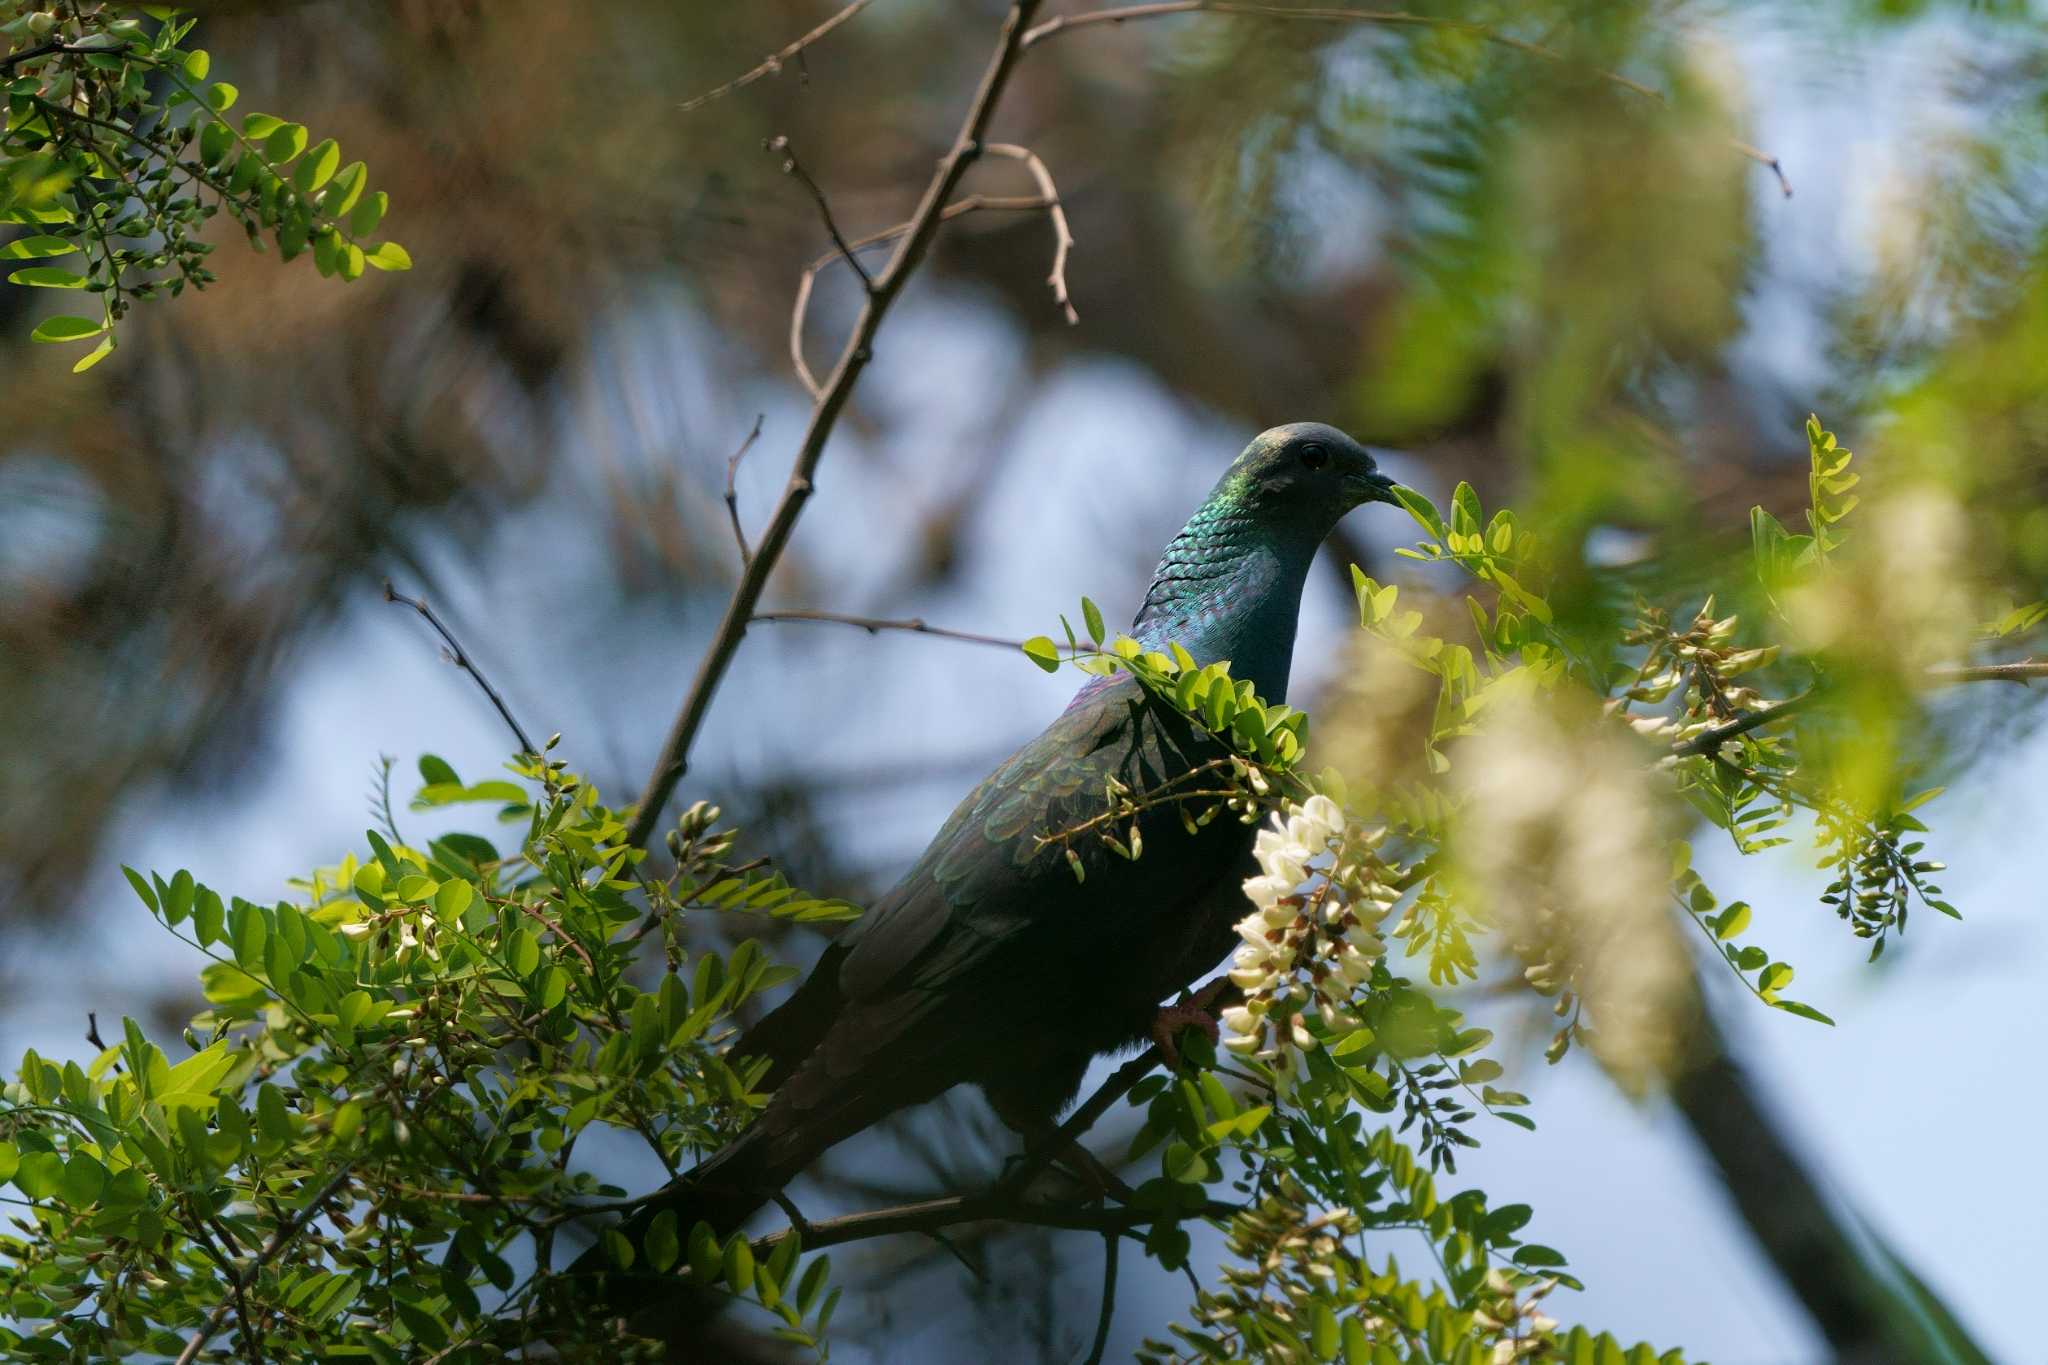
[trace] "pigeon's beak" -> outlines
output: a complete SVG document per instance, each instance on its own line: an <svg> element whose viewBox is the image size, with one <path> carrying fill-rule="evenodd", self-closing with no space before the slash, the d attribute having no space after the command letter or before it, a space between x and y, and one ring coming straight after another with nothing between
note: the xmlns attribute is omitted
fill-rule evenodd
<svg viewBox="0 0 2048 1365"><path fill-rule="evenodd" d="M1345 480L1347 488L1354 496L1357 503L1374 502L1396 503L1392 490L1397 485L1394 479L1378 471L1368 473L1348 475Z"/></svg>

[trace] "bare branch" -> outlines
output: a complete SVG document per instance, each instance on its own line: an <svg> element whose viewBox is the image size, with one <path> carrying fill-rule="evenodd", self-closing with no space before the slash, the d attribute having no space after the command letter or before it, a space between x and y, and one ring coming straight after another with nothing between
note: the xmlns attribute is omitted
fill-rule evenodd
<svg viewBox="0 0 2048 1365"><path fill-rule="evenodd" d="M760 436L764 418L764 414L757 414L751 429L737 450L728 458L724 488L724 501L727 507L743 571L751 558L751 554L741 522L737 504L735 481L738 466Z"/></svg>
<svg viewBox="0 0 2048 1365"><path fill-rule="evenodd" d="M886 631L902 631L1015 650L1022 648L1022 642L1005 638L930 625L921 618L876 618L812 610L785 609L760 612L750 617L750 623L799 622L841 624L862 629L873 635Z"/></svg>
<svg viewBox="0 0 2048 1365"><path fill-rule="evenodd" d="M541 753L520 725L499 693L478 668L446 626L433 611L424 599L409 597L396 591L388 578L383 585L385 601L411 607L425 619L444 641L451 662L469 674L485 694L514 736L523 754Z"/></svg>
<svg viewBox="0 0 2048 1365"><path fill-rule="evenodd" d="M801 60L805 50L866 8L873 0L853 0L848 5L796 40L766 57L760 64L738 77L683 103L679 112L688 113L765 77L779 74L785 62L794 59Z"/></svg>
<svg viewBox="0 0 2048 1365"><path fill-rule="evenodd" d="M1065 273L1068 256L1074 242L1056 186L1046 165L1033 151L1019 145L990 143L986 149L990 154L1002 156L1022 162L1036 181L1048 211L1055 235L1054 261L1047 281L1069 325L1077 325L1080 318L1070 299Z"/></svg>
<svg viewBox="0 0 2048 1365"><path fill-rule="evenodd" d="M1227 0L1162 0L1146 3L1052 18L1032 28L1023 38L1026 49L1046 39L1089 26L1184 14L1205 13L1288 20L1432 28L1465 32L1492 43L1557 64L1574 65L1571 59L1547 46L1507 34L1487 23L1399 11L1231 3ZM1785 198L1793 192L1779 159L1743 141L1729 138L1731 149L1772 171ZM1660 91L1608 69L1586 68L1610 84L1661 104L1669 103Z"/></svg>
<svg viewBox="0 0 2048 1365"><path fill-rule="evenodd" d="M847 244L847 253L836 249L820 256L806 267L800 278L791 316L789 346L794 372L815 401L822 391L805 359L803 342L809 304L818 272L858 251L901 238L917 224L912 220L876 231ZM1041 197L1004 197L973 194L946 206L938 215L941 223L975 211L1027 211L1053 208L1054 201Z"/></svg>
<svg viewBox="0 0 2048 1365"><path fill-rule="evenodd" d="M238 1277L230 1276L234 1297L239 1298L245 1285L253 1281L284 1247L317 1213L319 1209L348 1179L352 1171L352 1164L345 1162L301 1209L279 1224L246 1270ZM188 1340L174 1365L190 1365L220 1328L231 1308L232 1299L222 1299L213 1309Z"/></svg>
<svg viewBox="0 0 2048 1365"><path fill-rule="evenodd" d="M997 44L948 154L940 161L885 271L876 279L828 381L819 393L786 486L755 554L744 571L660 751L626 836L629 845L643 845L653 830L666 801L687 770L689 752L771 572L781 556L813 488L813 478L825 446L860 374L871 360L873 340L885 316L929 248L945 207L980 151L997 102L1022 54L1022 38L1040 0L1015 0L1001 26Z"/></svg>
<svg viewBox="0 0 2048 1365"><path fill-rule="evenodd" d="M779 135L764 142L764 149L782 155L782 172L796 178L804 185L816 204L824 225L839 254L861 279L864 289L872 293L874 282L848 245L838 226L823 190L802 165L787 135Z"/></svg>
<svg viewBox="0 0 2048 1365"><path fill-rule="evenodd" d="M1101 1365L1113 1319L1121 1238L1117 1235L1104 1233L1105 1263L1098 1320L1091 1348L1082 1365Z"/></svg>

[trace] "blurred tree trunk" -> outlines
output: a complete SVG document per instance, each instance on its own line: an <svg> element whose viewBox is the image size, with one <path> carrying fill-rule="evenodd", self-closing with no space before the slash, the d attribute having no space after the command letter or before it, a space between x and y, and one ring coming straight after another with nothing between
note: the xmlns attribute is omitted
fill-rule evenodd
<svg viewBox="0 0 2048 1365"><path fill-rule="evenodd" d="M1723 1186L1759 1246L1844 1365L1901 1365L1905 1362L1990 1365L1989 1359L1909 1266L1839 1200L1823 1189L1810 1164L1770 1111L1753 1078L1729 1052L1726 1039L1702 1001L1688 1069L1675 1081L1672 1097L1720 1175Z"/></svg>

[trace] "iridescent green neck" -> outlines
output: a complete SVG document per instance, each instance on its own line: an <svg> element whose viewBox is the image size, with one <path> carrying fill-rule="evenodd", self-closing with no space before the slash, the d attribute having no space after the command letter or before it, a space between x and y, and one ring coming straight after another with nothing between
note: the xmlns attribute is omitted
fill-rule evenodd
<svg viewBox="0 0 2048 1365"><path fill-rule="evenodd" d="M1270 515L1260 515L1251 504L1249 482L1241 473L1227 475L1165 549L1132 632L1147 648L1164 648L1170 641L1182 644L1199 663L1230 659L1234 677L1252 680L1260 696L1272 701L1285 697L1302 588L1323 529L1276 524Z"/></svg>

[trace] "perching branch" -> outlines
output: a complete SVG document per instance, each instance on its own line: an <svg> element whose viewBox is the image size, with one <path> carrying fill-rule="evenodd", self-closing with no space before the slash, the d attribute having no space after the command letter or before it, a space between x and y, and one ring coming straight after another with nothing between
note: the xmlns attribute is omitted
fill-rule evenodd
<svg viewBox="0 0 2048 1365"><path fill-rule="evenodd" d="M735 484L737 468L760 436L763 422L763 414L757 414L751 429L737 450L728 458L724 490L724 501L727 507L743 571L751 559L751 554L741 522L738 510Z"/></svg>
<svg viewBox="0 0 2048 1365"><path fill-rule="evenodd" d="M345 1162L298 1212L279 1224L246 1270L238 1277L229 1277L235 1297L239 1297L244 1287L255 1279L286 1245L317 1213L318 1209L351 1177L352 1165ZM231 1308L233 1298L219 1301L188 1340L174 1365L190 1365L220 1328Z"/></svg>
<svg viewBox="0 0 2048 1365"><path fill-rule="evenodd" d="M758 612L749 619L752 623L797 622L839 624L860 628L873 635L886 630L922 634L971 643L1016 650L1022 648L1021 641L930 625L921 618L892 619L876 618L810 610L787 609Z"/></svg>
<svg viewBox="0 0 2048 1365"><path fill-rule="evenodd" d="M1040 0L1015 0L1002 24L996 46L950 150L939 163L886 269L876 278L829 379L818 395L787 483L756 552L745 569L662 746L626 836L630 846L646 844L672 791L686 772L691 747L754 611L768 576L780 558L814 486L813 479L826 444L858 378L872 358L872 344L883 319L928 250L940 222L942 210L981 151L989 121L1022 53L1022 38Z"/></svg>
<svg viewBox="0 0 2048 1365"><path fill-rule="evenodd" d="M397 592L388 578L383 585L385 601L411 607L425 619L444 641L451 662L468 673L486 695L514 736L522 754L537 754L541 752L533 743L509 709L503 698L478 668L449 630L423 599L410 597Z"/></svg>
<svg viewBox="0 0 2048 1365"><path fill-rule="evenodd" d="M1194 13L1209 13L1274 19L1432 28L1468 33L1492 43L1560 65L1573 65L1569 57L1541 44L1507 34L1492 25L1475 21L1398 11L1230 3L1226 0L1162 0L1148 3L1056 17L1032 28L1024 37L1025 48L1059 34L1098 24L1120 24L1134 20ZM1768 168L1774 175L1784 196L1790 198L1793 191L1777 157L1732 137L1729 143L1737 153ZM1660 91L1610 70L1590 67L1599 78L1639 96L1664 104L1669 103Z"/></svg>
<svg viewBox="0 0 2048 1365"><path fill-rule="evenodd" d="M787 60L800 58L805 50L866 8L873 0L853 0L848 5L798 39L766 57L761 63L740 76L683 103L679 112L688 113L767 76L779 74Z"/></svg>

